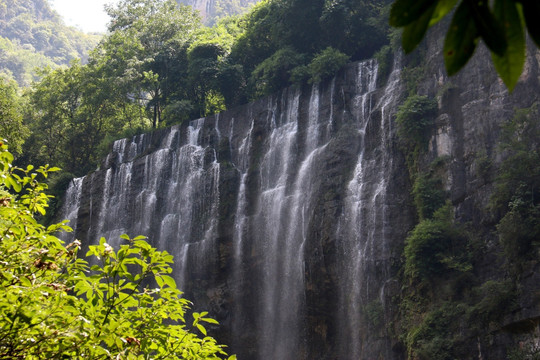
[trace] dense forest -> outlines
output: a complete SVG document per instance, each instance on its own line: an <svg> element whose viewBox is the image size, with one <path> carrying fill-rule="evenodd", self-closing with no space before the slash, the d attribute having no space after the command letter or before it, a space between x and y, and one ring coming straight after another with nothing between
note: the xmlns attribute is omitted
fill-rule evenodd
<svg viewBox="0 0 540 360"><path fill-rule="evenodd" d="M388 1L342 1L268 0L258 3L247 14L224 17L212 26L204 26L198 13L188 6L180 5L175 0L123 0L117 6L106 8L111 18L107 33L89 55L86 62L72 61L69 67L57 68L46 67L41 70L41 79L33 83L20 99L12 99L19 105L24 102L22 119L16 121L21 130L15 133L3 131L13 144L22 144L24 138L24 151L17 145L12 149L20 154L18 160L22 163L44 164L49 163L60 166L70 176L80 176L95 168L114 139L208 115L248 102L291 85L300 86L330 77L347 62L371 57L389 43L387 19ZM40 10L55 17L45 4ZM9 88L17 85L8 82L2 85Z"/></svg>

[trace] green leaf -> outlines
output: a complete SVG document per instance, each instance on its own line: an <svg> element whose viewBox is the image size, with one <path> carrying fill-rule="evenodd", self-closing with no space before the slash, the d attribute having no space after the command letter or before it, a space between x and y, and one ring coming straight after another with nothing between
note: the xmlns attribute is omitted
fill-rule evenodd
<svg viewBox="0 0 540 360"><path fill-rule="evenodd" d="M206 336L207 334L207 332L205 328L201 324L197 323L198 324L195 324L197 328L198 328L200 332Z"/></svg>
<svg viewBox="0 0 540 360"><path fill-rule="evenodd" d="M401 27L406 26L410 24L414 21L418 19L435 4L437 3L437 0L396 0L393 4L391 8L389 20L390 25L396 27Z"/></svg>
<svg viewBox="0 0 540 360"><path fill-rule="evenodd" d="M19 280L20 280L22 285L26 287L31 287L32 285L30 280L24 276L20 277Z"/></svg>
<svg viewBox="0 0 540 360"><path fill-rule="evenodd" d="M405 27L402 36L402 45L405 53L409 53L413 51L422 40L428 28L429 23L436 6L434 3L428 10L423 13L419 19L411 23Z"/></svg>
<svg viewBox="0 0 540 360"><path fill-rule="evenodd" d="M429 24L430 27L437 23L438 22L445 16L454 8L458 1L459 0L439 0L433 13Z"/></svg>
<svg viewBox="0 0 540 360"><path fill-rule="evenodd" d="M464 0L464 4L468 4L478 32L490 50L500 56L504 55L505 52L508 45L504 33L504 29L489 9L487 0Z"/></svg>
<svg viewBox="0 0 540 360"><path fill-rule="evenodd" d="M44 216L46 213L45 209L44 208L44 207L37 205L36 204L35 209L36 211L40 213L40 214Z"/></svg>
<svg viewBox="0 0 540 360"><path fill-rule="evenodd" d="M156 276L155 279L159 287L162 288L164 284L164 279L160 276Z"/></svg>
<svg viewBox="0 0 540 360"><path fill-rule="evenodd" d="M525 37L522 25L522 20L516 4L511 0L496 0L494 8L495 15L504 25L506 32L506 39L508 43L508 48L502 57L492 52L493 62L499 75L509 90L512 91L518 81L523 69L526 55L526 48Z"/></svg>
<svg viewBox="0 0 540 360"><path fill-rule="evenodd" d="M177 286L175 280L171 276L165 275L161 275L161 278L164 280L165 284L172 288L176 288Z"/></svg>
<svg viewBox="0 0 540 360"><path fill-rule="evenodd" d="M19 192L23 189L22 188L21 184L17 181L11 176L8 176L6 179L6 185L14 190L14 191Z"/></svg>
<svg viewBox="0 0 540 360"><path fill-rule="evenodd" d="M474 21L471 15L469 7L466 2L462 2L456 11L454 15L446 36L443 50L446 69L450 76L458 72L467 62L474 53L479 35Z"/></svg>
<svg viewBox="0 0 540 360"><path fill-rule="evenodd" d="M218 321L212 318L200 318L200 320L205 322L213 324L217 324L218 326L219 322Z"/></svg>

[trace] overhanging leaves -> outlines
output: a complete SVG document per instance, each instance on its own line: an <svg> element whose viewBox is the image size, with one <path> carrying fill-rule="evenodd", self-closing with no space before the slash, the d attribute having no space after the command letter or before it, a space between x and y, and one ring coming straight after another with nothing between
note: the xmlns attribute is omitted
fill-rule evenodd
<svg viewBox="0 0 540 360"><path fill-rule="evenodd" d="M467 4L469 8L470 14L474 20L478 32L490 50L501 57L506 52L507 44L503 27L497 20L489 9L487 1L481 0L464 0L463 4Z"/></svg>
<svg viewBox="0 0 540 360"><path fill-rule="evenodd" d="M529 34L536 44L536 45L540 47L540 23L539 19L540 9L540 2L536 0L519 0L523 7L523 12Z"/></svg>
<svg viewBox="0 0 540 360"><path fill-rule="evenodd" d="M423 13L417 21L411 23L405 27L402 36L402 43L405 53L411 53L421 41L425 34L427 30L434 11L437 5L433 4L428 10Z"/></svg>
<svg viewBox="0 0 540 360"><path fill-rule="evenodd" d="M436 4L438 0L396 0L392 6L390 14L390 26L401 27L406 26L413 22L417 20L426 12L431 9L432 13L432 5Z"/></svg>
<svg viewBox="0 0 540 360"><path fill-rule="evenodd" d="M403 48L406 53L411 52L421 41L429 27L434 25L451 12L457 6L450 26L447 32L443 49L446 68L449 75L456 74L468 61L474 53L479 38L482 38L491 52L496 70L510 91L515 87L521 73L525 59L525 51L526 45L523 25L525 25L533 41L540 47L540 1L534 0L498 0L494 1L482 0L424 0L420 1L404 0L396 0L392 5L389 24L396 27L403 27L402 42Z"/></svg>
<svg viewBox="0 0 540 360"><path fill-rule="evenodd" d="M458 8L455 13L446 37L443 49L446 69L449 75L457 73L467 62L473 54L477 44L478 32L469 7L464 1Z"/></svg>
<svg viewBox="0 0 540 360"><path fill-rule="evenodd" d="M525 60L525 37L522 25L522 19L517 7L517 4L510 0L496 0L494 8L495 15L500 23L504 24L505 32L505 37L509 46L506 51L502 56L492 53L493 62L498 73L505 84L510 91L514 88L521 74Z"/></svg>

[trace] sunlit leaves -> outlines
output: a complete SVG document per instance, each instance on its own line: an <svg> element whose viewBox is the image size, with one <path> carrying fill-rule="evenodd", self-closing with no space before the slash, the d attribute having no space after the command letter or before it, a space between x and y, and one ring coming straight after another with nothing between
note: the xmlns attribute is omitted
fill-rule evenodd
<svg viewBox="0 0 540 360"><path fill-rule="evenodd" d="M429 26L431 26L435 24L448 14L455 6L457 4L458 0L441 0L439 1L438 1L434 12L432 15L431 20L429 24Z"/></svg>
<svg viewBox="0 0 540 360"><path fill-rule="evenodd" d="M397 27L404 27L402 38L403 49L407 53L413 51L423 38L428 27L435 24L457 7L454 13L450 26L447 31L443 49L446 68L449 75L455 74L466 64L473 54L480 38L482 39L492 53L496 70L510 91L514 88L521 74L525 58L525 39L523 25L524 23L533 39L540 47L540 26L538 20L540 13L540 4L534 0L498 0L491 2L483 0L396 0L392 7L390 15L390 25Z"/></svg>
<svg viewBox="0 0 540 360"><path fill-rule="evenodd" d="M122 234L120 247L114 247L102 237L98 244L90 246L87 255L92 258L91 263L77 257L80 241L65 245L54 234L60 230L70 230L64 222L45 227L34 219L34 213L44 213L49 199L43 192L47 186L37 181L37 174L46 175L55 168L46 167L21 169L11 166L13 158L4 144L0 146L0 358L68 358L103 359L119 358L126 359L158 358L221 359L227 355L214 338L207 336L207 325L217 325L217 321L207 316L207 312L193 314L193 322L188 324L185 319L191 303L183 297L171 275L172 256L166 252L158 251L146 242L146 237L131 238ZM16 196L7 190L17 190Z"/></svg>

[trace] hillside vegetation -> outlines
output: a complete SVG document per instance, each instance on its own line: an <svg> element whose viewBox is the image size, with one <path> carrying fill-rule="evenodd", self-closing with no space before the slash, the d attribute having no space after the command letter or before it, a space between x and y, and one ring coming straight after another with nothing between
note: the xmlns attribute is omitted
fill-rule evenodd
<svg viewBox="0 0 540 360"><path fill-rule="evenodd" d="M331 77L347 62L371 57L389 42L387 20L388 0L370 1L343 0L338 2L326 0L265 0L257 3L247 14L225 17L211 27L204 26L197 11L174 0L122 0L115 6L106 7L111 20L107 33L89 55L88 62L72 62L69 68L47 68L41 72L41 80L33 84L23 100L25 104L24 125L30 130L19 161L39 165L48 163L57 165L74 176L81 176L94 169L114 139L216 113L275 92L287 86L318 82ZM36 19L56 19L45 2L25 3L20 0L20 18L27 19L31 12ZM45 50L47 42L38 43L29 25L27 46ZM216 6L231 5L230 11L236 11L248 2L218 2ZM51 46L50 54L67 61L70 55Z"/></svg>
<svg viewBox="0 0 540 360"><path fill-rule="evenodd" d="M0 74L8 78L16 80L19 85L27 86L39 77L37 69L49 66L54 68L60 65L68 65L71 60L80 58L86 60L89 52L98 42L102 35L95 34L86 34L72 27L66 26L56 12L52 10L47 0L0 0Z"/></svg>

